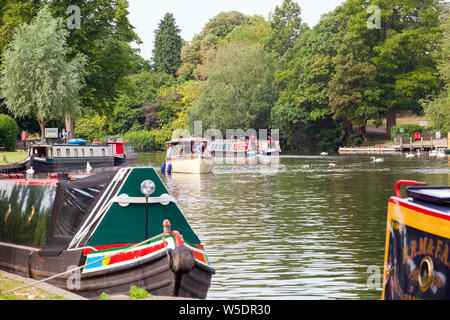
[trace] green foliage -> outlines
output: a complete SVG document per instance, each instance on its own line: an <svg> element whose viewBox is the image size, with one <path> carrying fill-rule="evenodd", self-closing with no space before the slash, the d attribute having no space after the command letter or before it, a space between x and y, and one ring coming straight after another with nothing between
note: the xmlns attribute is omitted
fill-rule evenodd
<svg viewBox="0 0 450 320"><path fill-rule="evenodd" d="M111 300L108 294L104 292L102 292L100 297L99 300Z"/></svg>
<svg viewBox="0 0 450 320"><path fill-rule="evenodd" d="M83 139L90 142L97 138L99 141L104 141L110 134L108 129L109 125L107 116L103 116L96 114L89 114L80 118L75 121L75 137Z"/></svg>
<svg viewBox="0 0 450 320"><path fill-rule="evenodd" d="M6 151L12 151L16 150L17 144L17 137L19 133L19 128L15 120L9 116L4 114L0 114L0 146L5 147Z"/></svg>
<svg viewBox="0 0 450 320"><path fill-rule="evenodd" d="M137 152L149 152L157 150L161 150L162 146L156 142L157 136L158 136L158 132L154 130L150 131L144 130L138 131L130 131L123 135L124 139L134 144L135 148Z"/></svg>
<svg viewBox="0 0 450 320"><path fill-rule="evenodd" d="M74 115L80 112L78 95L82 85L84 67L86 60L84 56L78 55L69 62L65 61L68 50L66 42L68 31L63 27L61 19L54 19L51 15L48 8L44 6L30 24L23 24L17 28L10 46L4 54L4 62L0 84L2 94L5 99L8 110L16 117L32 116L39 122L41 129L41 134L43 138L45 124L50 120L64 117L65 113L69 111Z"/></svg>
<svg viewBox="0 0 450 320"><path fill-rule="evenodd" d="M142 109L145 104L154 99L159 89L159 88L173 85L175 81L173 77L165 73L159 73L151 71L146 71L126 77L126 83L121 89L112 113L109 117L109 121L110 125L109 130L112 133L124 133L128 131L133 127L138 127L142 128L144 125L145 116Z"/></svg>
<svg viewBox="0 0 450 320"><path fill-rule="evenodd" d="M153 53L153 66L156 71L160 72L164 72L172 75L176 75L176 72L181 64L181 59L180 57L182 45L182 39L180 35L180 30L176 25L174 17L171 13L167 13L160 22L157 29L155 31L155 37Z"/></svg>
<svg viewBox="0 0 450 320"><path fill-rule="evenodd" d="M130 299L144 299L152 297L150 296L152 295L145 290L141 288L139 288L135 286L131 286L129 294L130 294Z"/></svg>
<svg viewBox="0 0 450 320"><path fill-rule="evenodd" d="M187 80L196 79L206 79L206 75L199 67L206 61L210 61L214 59L215 52L221 41L237 27L249 23L250 17L236 11L232 11L228 12L222 12L210 20L208 22L200 33L193 38L191 42L185 44L182 49L181 56L182 64L177 73L178 76L184 76Z"/></svg>
<svg viewBox="0 0 450 320"><path fill-rule="evenodd" d="M442 46L433 52L438 62L438 66L437 66L442 83L442 91L433 99L428 100L423 103L425 115L433 121L435 129L445 132L450 132L450 33L447 31L450 30L450 11L447 9L442 17L441 25L441 29L443 33Z"/></svg>
<svg viewBox="0 0 450 320"><path fill-rule="evenodd" d="M267 41L266 47L272 52L276 52L279 56L283 56L288 49L293 47L295 40L299 38L302 30L301 8L297 3L291 0L284 0L281 6L282 7L276 6L274 14L270 16L270 22L272 29L272 31Z"/></svg>
<svg viewBox="0 0 450 320"><path fill-rule="evenodd" d="M103 114L110 114L112 106L127 76L142 71L148 67L148 63L137 54L137 50L131 48L130 42L142 43L128 19L128 0L79 0L75 3L71 0L50 1L49 6L55 17L67 18L66 11L69 5L75 4L80 7L82 14L80 29L71 30L69 34L68 43L70 50L69 54L70 58L80 54L86 56L89 62L86 67L86 84L80 92L80 101L83 108Z"/></svg>
<svg viewBox="0 0 450 320"><path fill-rule="evenodd" d="M204 127L219 129L224 135L227 129L235 129L240 128L246 130L250 128L254 129L269 128L270 111L277 98L277 92L273 82L273 57L266 53L261 45L257 44L248 47L241 43L235 43L217 50L216 58L208 66L207 73L208 79L202 87L199 97L199 103L188 113L189 121L191 128L194 121L201 120Z"/></svg>

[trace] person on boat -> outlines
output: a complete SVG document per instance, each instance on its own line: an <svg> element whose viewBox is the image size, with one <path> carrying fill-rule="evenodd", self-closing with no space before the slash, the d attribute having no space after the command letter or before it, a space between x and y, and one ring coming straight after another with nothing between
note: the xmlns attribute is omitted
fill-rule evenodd
<svg viewBox="0 0 450 320"><path fill-rule="evenodd" d="M250 144L249 151L251 151L256 150L256 136L253 134L252 134L249 139Z"/></svg>
<svg viewBox="0 0 450 320"><path fill-rule="evenodd" d="M272 149L273 147L274 141L271 136L271 135L268 136L269 142L269 149Z"/></svg>
<svg viewBox="0 0 450 320"><path fill-rule="evenodd" d="M201 148L201 152L204 153L206 152L207 146L207 142L205 141L203 141Z"/></svg>
<svg viewBox="0 0 450 320"><path fill-rule="evenodd" d="M95 138L92 143L93 144L100 144L99 140L96 138Z"/></svg>
<svg viewBox="0 0 450 320"><path fill-rule="evenodd" d="M67 134L64 128L63 127L61 134L60 132L60 137L61 143L66 143L67 141L66 142L67 136Z"/></svg>
<svg viewBox="0 0 450 320"><path fill-rule="evenodd" d="M202 153L202 147L201 143L196 143L194 146L194 152L197 153Z"/></svg>
<svg viewBox="0 0 450 320"><path fill-rule="evenodd" d="M174 155L175 151L174 152L173 144L170 144L167 152L167 159L171 159Z"/></svg>

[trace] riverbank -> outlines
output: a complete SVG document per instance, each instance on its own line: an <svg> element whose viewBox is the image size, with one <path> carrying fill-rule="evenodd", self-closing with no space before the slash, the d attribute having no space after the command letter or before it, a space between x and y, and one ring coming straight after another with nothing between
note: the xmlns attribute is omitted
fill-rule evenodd
<svg viewBox="0 0 450 320"><path fill-rule="evenodd" d="M10 273L0 270L0 300L63 300L90 300L73 293L54 286L47 283L41 283L18 290L8 294L4 294L4 292L36 282L36 280L22 277L18 275ZM195 300L195 299L175 297L154 296L141 289L135 287L135 288L130 289L130 295L111 295L103 294L99 300Z"/></svg>
<svg viewBox="0 0 450 320"><path fill-rule="evenodd" d="M22 161L26 158L27 154L27 152L25 151L5 152L1 152L0 150L0 164L9 164L18 162Z"/></svg>
<svg viewBox="0 0 450 320"><path fill-rule="evenodd" d="M18 275L5 272L0 270L0 300L87 300L87 299L46 283L41 283L18 290L5 295L4 292L36 282L36 280L22 277Z"/></svg>

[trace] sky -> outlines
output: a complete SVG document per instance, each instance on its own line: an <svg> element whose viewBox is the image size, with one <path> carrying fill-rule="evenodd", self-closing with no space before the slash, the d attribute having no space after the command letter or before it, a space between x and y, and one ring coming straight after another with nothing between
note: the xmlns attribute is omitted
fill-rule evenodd
<svg viewBox="0 0 450 320"><path fill-rule="evenodd" d="M168 12L172 13L178 26L181 31L181 36L184 40L189 41L200 32L208 21L221 12L226 12L234 10L249 15L260 15L267 19L270 12L274 10L277 5L281 6L283 0L164 0L160 1L152 0L129 0L129 19L143 43L142 45L133 44L133 47L142 49L140 54L146 59L150 61L152 53L154 37L154 32L163 16ZM320 19L321 15L333 11L336 7L344 2L344 0L295 0L300 5L302 12L302 20L312 28Z"/></svg>

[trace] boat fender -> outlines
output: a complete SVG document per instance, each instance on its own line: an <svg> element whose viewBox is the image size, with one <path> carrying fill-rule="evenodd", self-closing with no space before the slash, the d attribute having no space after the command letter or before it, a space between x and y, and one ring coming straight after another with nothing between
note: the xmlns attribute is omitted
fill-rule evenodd
<svg viewBox="0 0 450 320"><path fill-rule="evenodd" d="M164 173L166 168L166 162L164 161L161 166L161 172Z"/></svg>
<svg viewBox="0 0 450 320"><path fill-rule="evenodd" d="M169 165L167 167L167 171L170 175L172 170L172 165L170 162Z"/></svg>
<svg viewBox="0 0 450 320"><path fill-rule="evenodd" d="M170 267L175 274L186 274L190 272L194 268L195 262L193 254L188 248L184 247L178 247L170 252Z"/></svg>

